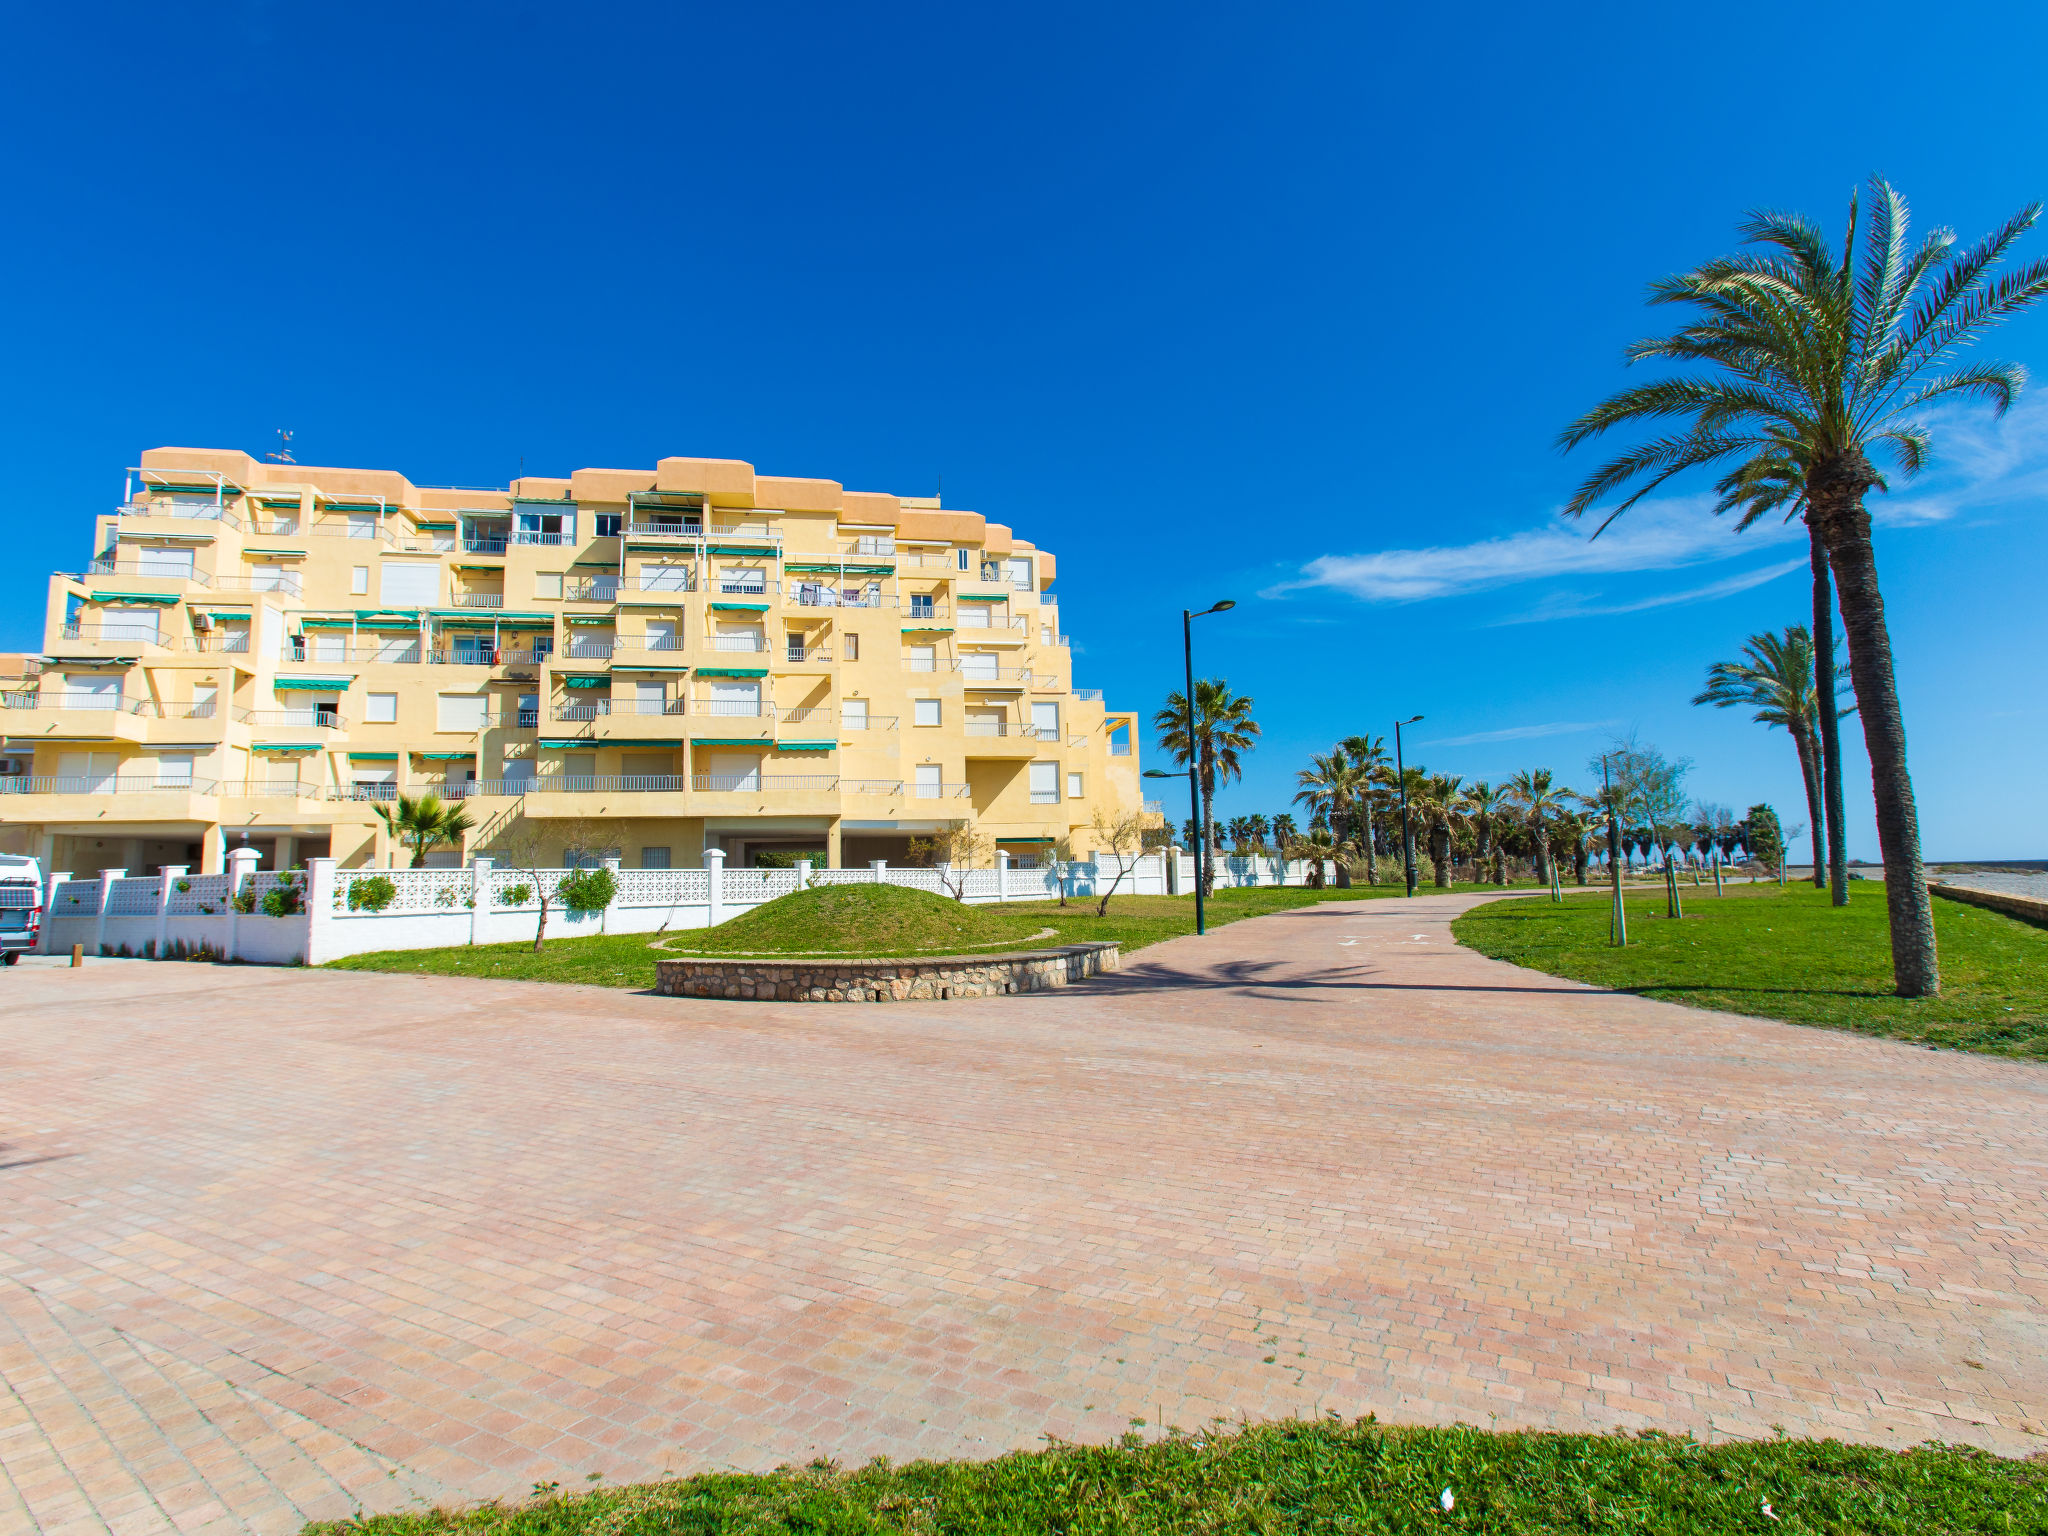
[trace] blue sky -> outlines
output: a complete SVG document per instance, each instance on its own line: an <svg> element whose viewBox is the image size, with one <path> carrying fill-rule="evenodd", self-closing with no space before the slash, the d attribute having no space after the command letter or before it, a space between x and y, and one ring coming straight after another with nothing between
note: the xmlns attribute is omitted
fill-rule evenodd
<svg viewBox="0 0 2048 1536"><path fill-rule="evenodd" d="M1 175L14 236L0 247L0 434L9 450L15 548L0 575L0 647L37 645L45 571L76 566L139 450L164 443L264 448L290 426L301 461L395 467L422 483L470 484L695 453L972 507L1057 551L1078 681L1148 711L1179 681L1178 610L1232 595L1238 611L1203 621L1200 666L1255 697L1266 740L1222 810L1282 809L1309 751L1419 711L1415 756L1471 778L1549 764L1570 780L1616 729L1695 759L1695 794L1805 819L1790 743L1730 714L1689 707L1708 663L1807 607L1798 541L1775 529L1734 536L1683 486L1590 544L1554 517L1582 467L1554 451L1559 426L1623 380L1622 345L1651 328L1644 284L1728 247L1746 207L1793 206L1836 226L1855 182L1881 170L1913 199L1917 219L1974 235L2048 187L2035 77L2048 23L2021 8L1810 5L1773 12L1767 43L1654 7L1509 8L288 6L41 8L13 18ZM1879 545L1929 853L1938 858L2048 854L2048 804L2041 796L2048 381L2001 425L1968 413L1946 424L1933 473L1882 502ZM2048 368L2048 320L2030 317L1997 336L1995 354ZM1877 856L1860 750L1850 772L1851 854ZM1806 66L1842 46L1885 69ZM1879 38L1917 37L1908 63Z"/></svg>

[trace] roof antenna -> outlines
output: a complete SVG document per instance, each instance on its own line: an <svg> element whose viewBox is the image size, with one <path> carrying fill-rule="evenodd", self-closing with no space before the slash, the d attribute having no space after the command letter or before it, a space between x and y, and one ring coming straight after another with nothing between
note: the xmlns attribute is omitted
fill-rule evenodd
<svg viewBox="0 0 2048 1536"><path fill-rule="evenodd" d="M279 446L275 451L267 452L265 456L268 461L290 464L297 463L289 448L293 433L288 429L278 429L276 434L279 440Z"/></svg>
<svg viewBox="0 0 2048 1536"><path fill-rule="evenodd" d="M937 488L934 499L936 506L942 506L943 494L943 476L942 473L938 476L937 483Z"/></svg>

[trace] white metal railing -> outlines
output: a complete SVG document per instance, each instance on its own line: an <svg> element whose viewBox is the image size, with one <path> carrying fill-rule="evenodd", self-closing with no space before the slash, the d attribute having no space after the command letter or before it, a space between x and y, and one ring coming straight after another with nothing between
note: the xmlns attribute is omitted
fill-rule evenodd
<svg viewBox="0 0 2048 1536"><path fill-rule="evenodd" d="M839 781L836 775L783 775L735 774L693 775L690 787L697 792L713 793L829 791L836 788Z"/></svg>
<svg viewBox="0 0 2048 1536"><path fill-rule="evenodd" d="M351 643L340 635L312 637L287 636L280 648L279 660L297 664L334 664L356 662L381 662L393 664L417 664L421 661L422 647L417 635L408 638Z"/></svg>
<svg viewBox="0 0 2048 1536"><path fill-rule="evenodd" d="M426 535L398 535L394 540L395 547L403 552L426 553L440 553L455 552L459 542L454 534L430 534Z"/></svg>
<svg viewBox="0 0 2048 1536"><path fill-rule="evenodd" d="M1103 697L1102 690L1089 688L1074 688L1071 695L1077 700L1096 702L1102 701Z"/></svg>
<svg viewBox="0 0 2048 1536"><path fill-rule="evenodd" d="M182 648L198 653L221 654L247 654L250 649L250 631L246 627L233 630L223 630L191 636L182 640Z"/></svg>
<svg viewBox="0 0 2048 1536"><path fill-rule="evenodd" d="M168 780L154 776L150 777L93 774L69 776L18 776L0 777L0 794L72 794L93 795L140 794L170 791L207 795L214 794L217 781L209 779Z"/></svg>
<svg viewBox="0 0 2048 1536"><path fill-rule="evenodd" d="M918 800L967 798L971 787L965 783L950 784L942 782L938 784L911 784L910 797Z"/></svg>
<svg viewBox="0 0 2048 1536"><path fill-rule="evenodd" d="M774 705L760 700L699 699L693 702L694 712L701 715L734 718L756 718L774 714Z"/></svg>
<svg viewBox="0 0 2048 1536"><path fill-rule="evenodd" d="M617 714L647 716L651 715L680 716L686 713L685 700L681 698L669 699L616 699L612 700L612 713Z"/></svg>
<svg viewBox="0 0 2048 1536"><path fill-rule="evenodd" d="M1031 669L990 665L977 662L970 658L956 658L952 664L952 669L960 673L967 683L981 682L1004 683L1028 683L1032 676Z"/></svg>
<svg viewBox="0 0 2048 1536"><path fill-rule="evenodd" d="M534 530L513 530L509 537L509 543L521 546L562 547L574 543L573 535L563 532L552 533Z"/></svg>
<svg viewBox="0 0 2048 1536"><path fill-rule="evenodd" d="M707 539L734 538L749 541L759 541L779 544L783 542L783 534L778 528L763 520L756 519L712 525L704 534Z"/></svg>
<svg viewBox="0 0 2048 1536"><path fill-rule="evenodd" d="M288 798L320 798L323 792L320 785L295 779L269 778L221 782L218 792L222 797L265 799Z"/></svg>
<svg viewBox="0 0 2048 1536"><path fill-rule="evenodd" d="M893 730L898 728L899 717L868 714L859 716L843 716L840 727L845 730Z"/></svg>
<svg viewBox="0 0 2048 1536"><path fill-rule="evenodd" d="M118 693L92 692L45 688L38 691L25 691L0 694L0 708L12 710L40 710L57 709L142 715L154 712L151 701L144 699L129 699Z"/></svg>
<svg viewBox="0 0 2048 1536"><path fill-rule="evenodd" d="M530 648L501 648L495 651L493 665L501 667L525 667L538 666L556 655L550 640Z"/></svg>
<svg viewBox="0 0 2048 1536"><path fill-rule="evenodd" d="M570 775L556 774L540 776L522 782L526 793L672 792L682 792L690 788L689 779L679 775Z"/></svg>
<svg viewBox="0 0 2048 1536"><path fill-rule="evenodd" d="M158 580L173 580L187 582L204 587L212 584L208 574L190 566L178 566L166 569L161 563L143 560L124 560L116 558L96 558L88 564L85 576L135 576Z"/></svg>
<svg viewBox="0 0 2048 1536"><path fill-rule="evenodd" d="M632 521L624 524L624 536L631 538L672 538L694 540L703 538L703 524L701 518L679 518L650 521Z"/></svg>
<svg viewBox="0 0 2048 1536"><path fill-rule="evenodd" d="M1038 600L1042 606L1056 606L1058 602L1057 594L1048 591L1039 593Z"/></svg>
<svg viewBox="0 0 2048 1536"><path fill-rule="evenodd" d="M596 660L609 659L617 648L611 639L600 640L580 637L572 633L562 655L570 659L587 659Z"/></svg>
<svg viewBox="0 0 2048 1536"><path fill-rule="evenodd" d="M590 721L610 715L613 709L613 701L606 698L577 703L556 704L552 707L551 718L558 721Z"/></svg>
<svg viewBox="0 0 2048 1536"><path fill-rule="evenodd" d="M893 537L877 535L859 535L855 540L852 552L860 556L877 557L893 557L896 553L896 543Z"/></svg>
<svg viewBox="0 0 2048 1536"><path fill-rule="evenodd" d="M719 634L711 637L711 649L722 652L761 652L767 649L767 638L761 635L741 635Z"/></svg>
<svg viewBox="0 0 2048 1536"><path fill-rule="evenodd" d="M946 605L927 602L919 602L914 595L907 606L905 618L912 621L922 620L950 621L952 616ZM970 622L964 612L959 621L963 626Z"/></svg>
<svg viewBox="0 0 2048 1536"><path fill-rule="evenodd" d="M902 794L904 787L903 780L850 780L842 779L840 788L844 794L897 797Z"/></svg>
<svg viewBox="0 0 2048 1536"><path fill-rule="evenodd" d="M508 541L507 536L501 534L464 536L461 541L462 547L466 553L500 555L505 554Z"/></svg>
<svg viewBox="0 0 2048 1536"><path fill-rule="evenodd" d="M378 541L396 549L399 541L395 532L381 521L361 523L334 517L316 519L311 530L312 537L333 538L369 542Z"/></svg>
<svg viewBox="0 0 2048 1536"><path fill-rule="evenodd" d="M937 662L935 658L906 657L902 664L905 671L917 673L930 673L937 671Z"/></svg>
<svg viewBox="0 0 2048 1536"><path fill-rule="evenodd" d="M265 518L259 515L250 518L249 530L261 536L296 536L301 525L297 516Z"/></svg>
<svg viewBox="0 0 2048 1536"><path fill-rule="evenodd" d="M566 584L565 597L568 601L611 603L617 600L621 585L617 577L607 578L576 578Z"/></svg>
<svg viewBox="0 0 2048 1536"><path fill-rule="evenodd" d="M836 588L826 584L789 579L784 590L784 601L793 606L819 608L878 608L894 605L895 597L886 596L877 589Z"/></svg>
<svg viewBox="0 0 2048 1536"><path fill-rule="evenodd" d="M964 726L964 735L971 737L1013 737L1030 740L1058 741L1060 733L1056 728L1038 726L1033 724L969 719Z"/></svg>
<svg viewBox="0 0 2048 1536"><path fill-rule="evenodd" d="M667 653L686 649L686 640L680 635L667 637L640 635L619 636L613 643L614 652L641 653Z"/></svg>
<svg viewBox="0 0 2048 1536"><path fill-rule="evenodd" d="M957 622L959 627L965 629L981 629L995 631L1026 631L1029 627L1024 615L1004 615L992 611L988 604L962 605Z"/></svg>
<svg viewBox="0 0 2048 1536"><path fill-rule="evenodd" d="M716 584L716 591L722 595L767 598L768 589L764 578L739 578L721 577Z"/></svg>
<svg viewBox="0 0 2048 1536"><path fill-rule="evenodd" d="M785 664L802 664L820 662L828 662L833 659L832 652L828 647L818 646L807 647L800 645L788 645L783 652Z"/></svg>
<svg viewBox="0 0 2048 1536"><path fill-rule="evenodd" d="M276 592L293 596L303 596L303 579L297 571L286 571L255 574L240 573L221 575L213 583L217 589L225 591Z"/></svg>
<svg viewBox="0 0 2048 1536"><path fill-rule="evenodd" d="M326 798L333 801L354 802L394 802L401 790L397 783L375 782L365 782L356 784L333 786L327 789Z"/></svg>
<svg viewBox="0 0 2048 1536"><path fill-rule="evenodd" d="M157 705L157 713L160 718L210 719L219 715L221 705L218 699L199 701L167 702Z"/></svg>
<svg viewBox="0 0 2048 1536"><path fill-rule="evenodd" d="M262 709L237 707L234 712L234 719L246 723L264 726L288 726L336 730L343 729L345 722L336 710L313 708L278 708Z"/></svg>
<svg viewBox="0 0 2048 1536"><path fill-rule="evenodd" d="M818 725L830 724L834 712L832 706L811 706L784 710L780 712L780 722L785 725L797 724Z"/></svg>
<svg viewBox="0 0 2048 1536"><path fill-rule="evenodd" d="M62 626L61 635L63 639L106 643L143 644L169 649L170 640L153 627L143 627L112 621L91 626L76 620L67 622Z"/></svg>
<svg viewBox="0 0 2048 1536"><path fill-rule="evenodd" d="M238 516L224 506L175 505L167 502L159 503L136 503L116 508L116 516L125 519L143 517L209 521L218 521L239 530L242 524Z"/></svg>
<svg viewBox="0 0 2048 1536"><path fill-rule="evenodd" d="M502 609L505 604L504 592L465 591L450 594L450 606L455 608L476 609Z"/></svg>

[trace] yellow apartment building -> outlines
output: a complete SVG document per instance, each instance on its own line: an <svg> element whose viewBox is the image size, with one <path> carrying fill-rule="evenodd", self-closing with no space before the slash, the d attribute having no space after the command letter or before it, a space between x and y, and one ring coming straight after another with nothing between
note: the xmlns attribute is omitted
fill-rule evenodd
<svg viewBox="0 0 2048 1536"><path fill-rule="evenodd" d="M1075 686L1055 592L1055 557L978 514L820 480L765 476L739 460L666 458L650 470L587 469L492 490L418 487L396 472L263 462L236 451L165 448L143 453L120 506L98 518L87 568L50 578L44 652L0 697L0 850L39 855L48 870L220 870L229 847L254 847L266 869L331 855L345 868L404 862L374 810L403 790L463 798L475 825L463 848L437 851L434 863L457 863L511 832L548 841L545 862L613 853L628 867L697 866L712 846L741 868L763 851L822 852L830 866L905 860L912 837L968 822L1021 861L1068 833L1085 854L1096 812L1141 810L1136 717Z"/></svg>

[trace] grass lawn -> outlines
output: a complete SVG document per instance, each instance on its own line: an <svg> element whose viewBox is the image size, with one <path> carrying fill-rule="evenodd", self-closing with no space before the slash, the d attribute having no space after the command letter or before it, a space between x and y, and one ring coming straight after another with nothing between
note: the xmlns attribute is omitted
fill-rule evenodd
<svg viewBox="0 0 2048 1536"><path fill-rule="evenodd" d="M528 943L369 953L329 963L336 969L539 980L651 989L661 951L648 947L654 938L672 938L678 952L751 952L820 946L807 932L791 897L756 909L714 929L551 940L538 955ZM998 937L1019 943L1048 927L1056 933L1023 947L1116 940L1125 952L1193 932L1193 901L1186 897L1114 896L1107 918L1096 918L1094 900L1076 901L1064 908L1051 901L968 907L945 903L964 925L961 943L976 943ZM1372 899L1398 895L1399 885L1321 891L1270 887L1218 891L1206 906L1210 927L1324 901ZM861 941L837 952L884 955L931 949L932 929L922 916L915 927L890 929L849 917L835 923L836 934L856 936ZM857 891L895 890L856 886L837 889ZM808 902L828 893L812 891L802 898ZM896 942L907 931L913 942Z"/></svg>
<svg viewBox="0 0 2048 1536"><path fill-rule="evenodd" d="M523 1506L381 1517L308 1528L324 1533L491 1533L495 1536L634 1536L638 1533L852 1536L856 1533L1102 1533L1384 1533L1478 1531L1500 1536L1563 1532L1712 1536L1733 1532L1836 1532L1878 1536L2041 1531L2048 1526L2048 1465L1931 1446L1902 1453L1838 1443L1788 1440L1712 1445L1659 1436L1636 1438L1485 1432L1465 1427L1400 1429L1332 1421L1283 1424L1104 1447L1061 1446L979 1462L875 1464L846 1473L824 1466L764 1475L711 1474L669 1483L568 1494L547 1491Z"/></svg>
<svg viewBox="0 0 2048 1536"><path fill-rule="evenodd" d="M1855 881L1847 908L1836 909L1811 885L1730 886L1726 895L1682 884L1683 920L1669 920L1661 890L1625 892L1630 944L1625 950L1609 946L1609 894L1577 892L1562 907L1542 900L1499 903L1475 909L1453 923L1456 939L1484 954L1552 974L1669 1002L1983 1052L2048 1060L2048 932L2012 917L1936 897L1933 902L1943 987L1940 998L1907 1001L1893 996L1883 886Z"/></svg>

